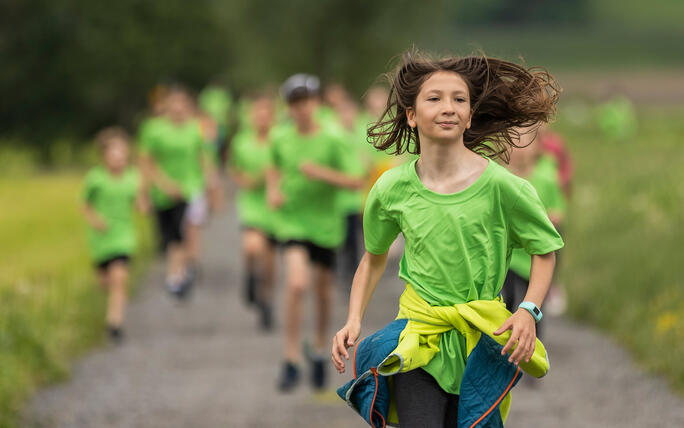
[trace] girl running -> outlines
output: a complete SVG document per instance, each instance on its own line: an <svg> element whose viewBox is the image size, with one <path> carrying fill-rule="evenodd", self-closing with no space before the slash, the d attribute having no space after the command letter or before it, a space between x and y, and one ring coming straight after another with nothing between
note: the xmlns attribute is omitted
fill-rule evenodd
<svg viewBox="0 0 684 428"><path fill-rule="evenodd" d="M232 143L228 169L230 177L237 183L240 189L237 195L238 214L243 229L242 236L242 251L246 270L245 281L245 298L249 304L256 304L260 312L260 324L262 329L269 330L273 327L272 312L274 269L276 243L273 233L272 217L266 199L266 172L269 160L271 133L275 115L275 101L272 96L263 94L254 97L250 105L251 113L251 126L238 134Z"/></svg>
<svg viewBox="0 0 684 428"><path fill-rule="evenodd" d="M129 275L129 262L135 250L136 244L136 235L133 220L133 210L136 203L141 210L146 209L138 171L129 166L129 151L130 138L124 130L115 127L102 130L95 138L102 157L102 165L95 167L88 172L84 183L85 217L89 224L89 240L92 256L97 269L98 281L108 294L106 321L109 335L111 340L118 343L122 338L125 307L127 296L127 286Z"/></svg>
<svg viewBox="0 0 684 428"><path fill-rule="evenodd" d="M548 368L542 344L535 339L535 322L541 318L541 308L554 268L554 252L563 245L532 186L493 161L514 146L510 132L515 127L525 127L551 119L559 92L551 75L485 56L434 60L415 53L408 53L391 79L391 91L383 117L369 130L369 138L377 148L399 155L407 151L421 156L383 174L369 193L364 214L365 253L353 280L347 323L333 338L332 361L340 373L344 372L349 347L357 343L365 310L386 264L388 249L399 233L405 236L405 251L400 264L400 278L407 282L396 321L371 340L362 340L354 352L354 373L360 376L339 392L358 409L369 409L363 395L364 378L376 383L376 391L369 391L371 411L363 415L374 426L400 422L402 427L485 426L485 421L505 420L509 399L508 392L520 376L518 366L538 377ZM513 248L519 247L533 256L530 285L523 303L510 314L499 298ZM383 375L392 375L395 414L389 412L377 388L388 387ZM369 356L383 356L375 362Z"/></svg>
<svg viewBox="0 0 684 428"><path fill-rule="evenodd" d="M153 126L147 126L140 131L142 169L151 185L151 198L156 211L160 234L161 247L167 258L166 286L169 292L179 298L185 297L194 277L193 273L199 257L199 228L207 216L207 204L204 192L206 179L216 186L218 182L212 160L207 151L198 122L194 118L193 102L187 90L181 87L170 87L166 95L164 114L153 122Z"/></svg>

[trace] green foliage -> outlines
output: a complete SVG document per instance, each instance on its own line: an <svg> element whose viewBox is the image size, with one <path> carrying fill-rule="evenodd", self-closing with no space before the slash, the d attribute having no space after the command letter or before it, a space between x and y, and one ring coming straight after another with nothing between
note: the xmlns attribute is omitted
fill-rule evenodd
<svg viewBox="0 0 684 428"><path fill-rule="evenodd" d="M304 71L318 74L325 80L341 80L360 96L381 72L387 71L389 60L413 44L431 51L465 52L479 46L488 53L515 58L521 53L529 62L551 67L616 67L640 65L682 66L684 59L677 43L683 34L677 18L681 5L674 0L665 0L661 8L633 0L598 2L583 0L486 0L478 2L387 0L289 0L198 0L191 2L179 0L123 0L105 3L81 0L4 0L0 17L0 94L0 135L16 136L47 153L55 137L84 142L100 127L117 124L133 128L146 105L146 95L157 83L180 81L197 90L211 80L223 82L236 91L280 82L291 73Z"/></svg>
<svg viewBox="0 0 684 428"><path fill-rule="evenodd" d="M105 296L97 287L86 247L85 224L79 209L79 197L82 174L61 173L27 177L0 177L0 203L9 209L0 210L0 288L0 369L0 427L11 427L18 412L26 397L40 384L64 378L74 357L101 340L104 324ZM151 242L148 220L139 217L139 228L142 239L141 250L135 268L138 274L151 253Z"/></svg>
<svg viewBox="0 0 684 428"><path fill-rule="evenodd" d="M591 322L615 336L633 352L647 369L667 376L680 391L684 391L684 298L684 285L680 271L684 216L680 207L684 196L684 171L680 166L684 160L684 148L679 140L684 130L681 109L669 110L653 109L639 112L637 134L627 139L611 139L602 137L596 124L561 122L558 127L566 137L576 162L575 191L569 211L562 271L570 298L570 308L572 316Z"/></svg>

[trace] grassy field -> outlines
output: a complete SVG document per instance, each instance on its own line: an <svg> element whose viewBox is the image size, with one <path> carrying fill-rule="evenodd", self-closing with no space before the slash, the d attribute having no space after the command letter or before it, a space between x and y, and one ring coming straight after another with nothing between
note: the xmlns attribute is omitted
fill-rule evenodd
<svg viewBox="0 0 684 428"><path fill-rule="evenodd" d="M601 137L593 124L560 120L556 126L566 137L576 162L575 188L566 228L566 242L562 270L564 281L568 288L571 316L591 323L608 332L629 348L646 369L666 376L680 392L684 392L684 278L681 273L684 212L681 205L684 200L684 145L681 140L684 133L684 110L680 109L650 109L639 112L638 130L635 136L622 140Z"/></svg>
<svg viewBox="0 0 684 428"><path fill-rule="evenodd" d="M82 173L63 172L7 177L0 177L0 240L0 362L0 427L12 427L13 420L25 399L38 385L65 378L73 358L103 339L105 296L95 284L86 246L85 225L80 212L80 189ZM150 252L149 222L141 218L138 222L142 237L141 254L136 267L138 271Z"/></svg>

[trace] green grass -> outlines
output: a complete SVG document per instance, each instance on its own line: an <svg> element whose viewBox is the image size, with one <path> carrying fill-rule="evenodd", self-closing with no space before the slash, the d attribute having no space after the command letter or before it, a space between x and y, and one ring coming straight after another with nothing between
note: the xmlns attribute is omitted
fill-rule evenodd
<svg viewBox="0 0 684 428"><path fill-rule="evenodd" d="M651 109L639 112L638 130L635 136L624 141L602 138L593 123L561 121L556 126L566 137L576 163L575 189L568 217L562 273L570 298L570 312L572 316L592 323L615 337L632 351L646 370L666 376L677 390L684 392L684 278L681 272L684 213L681 206L684 199L684 144L680 141L684 132L683 109Z"/></svg>
<svg viewBox="0 0 684 428"><path fill-rule="evenodd" d="M105 297L96 285L87 250L84 221L80 211L80 191L82 173L64 172L28 176L0 177L0 243L0 363L0 427L12 427L23 403L36 387L47 382L63 379L67 376L70 362L83 351L102 340ZM141 253L135 268L138 273L150 252L149 223L140 217Z"/></svg>

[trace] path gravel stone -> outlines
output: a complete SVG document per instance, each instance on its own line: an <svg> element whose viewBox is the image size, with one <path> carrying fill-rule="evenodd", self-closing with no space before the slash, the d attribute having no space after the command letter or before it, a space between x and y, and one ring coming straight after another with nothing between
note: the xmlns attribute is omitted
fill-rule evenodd
<svg viewBox="0 0 684 428"><path fill-rule="evenodd" d="M264 334L256 328L257 315L244 307L241 298L241 269L239 257L239 228L233 211L213 220L205 232L205 259L201 277L190 301L180 305L168 297L161 286L162 266L157 263L149 271L140 292L130 307L126 342L121 346L105 346L90 353L76 363L70 381L41 390L26 408L20 427L81 428L158 428L364 427L365 423L334 394L334 388L347 381L348 375L338 376L330 366L331 389L323 393L313 393L305 381L295 393L283 395L275 391L275 382L281 359L282 298L277 313L279 327L275 334ZM562 319L551 319L546 341L551 357L552 371L543 381L526 381L514 390L513 408L506 427L684 427L684 400L672 393L663 381L643 374L624 351L611 340L587 327ZM371 333L393 319L403 287L397 277L394 263L383 278L371 303L363 334ZM342 326L346 313L346 290L338 286L334 328Z"/></svg>

